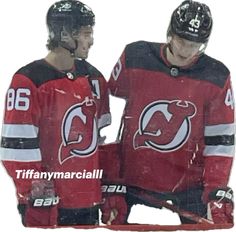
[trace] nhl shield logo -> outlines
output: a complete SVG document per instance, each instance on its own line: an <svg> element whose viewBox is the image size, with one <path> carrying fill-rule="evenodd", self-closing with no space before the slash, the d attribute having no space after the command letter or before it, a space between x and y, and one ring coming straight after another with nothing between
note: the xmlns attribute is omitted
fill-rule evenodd
<svg viewBox="0 0 236 232"><path fill-rule="evenodd" d="M181 100L167 101L162 100L153 102L147 106L145 108L142 112L139 119L139 128L136 132L133 138L133 145L134 149L145 148L149 148L157 151L164 152L168 152L176 150L183 146L187 140L191 132L191 118L193 118L196 113L196 106L192 103L188 101L179 101Z"/></svg>

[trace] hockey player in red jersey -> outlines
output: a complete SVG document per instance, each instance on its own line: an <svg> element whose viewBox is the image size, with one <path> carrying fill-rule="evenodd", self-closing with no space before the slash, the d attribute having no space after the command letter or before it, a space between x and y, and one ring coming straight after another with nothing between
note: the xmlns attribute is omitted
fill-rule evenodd
<svg viewBox="0 0 236 232"><path fill-rule="evenodd" d="M17 189L18 207L22 217L23 225L30 226L78 225L80 224L93 225L98 223L98 206L101 201L101 191L100 180L95 178L71 178L65 179L55 178L51 180L17 177L17 173L23 172L28 173L38 172L77 173L91 172L99 168L97 147L100 129L110 124L110 117L108 101L107 84L101 73L94 67L86 61L90 47L93 45L93 27L95 23L95 16L91 9L80 1L74 0L63 0L57 2L50 7L47 14L47 23L49 34L48 45L49 52L46 57L28 64L17 71L14 75L6 96L5 116L2 129L1 152L1 159L8 173L13 179Z"/></svg>
<svg viewBox="0 0 236 232"><path fill-rule="evenodd" d="M118 152L120 157L120 176L127 187L127 192L123 197L114 195L107 198L103 207L104 223L120 224L125 223L132 205L139 203L154 206L156 205L141 196L142 191L163 201L171 200L178 209L192 212L202 217L210 219L216 224L233 223L233 215L232 190L227 186L229 179L234 153L234 102L229 71L223 63L205 54L205 50L211 33L213 23L209 6L198 2L188 0L181 3L173 13L167 33L167 44L142 41L135 42L126 46L124 51L114 68L108 84L112 95L125 99L126 103L122 120L120 139L120 148ZM194 223L194 222L180 215L181 223ZM105 181L109 183L109 178ZM113 217L109 216L113 213Z"/></svg>

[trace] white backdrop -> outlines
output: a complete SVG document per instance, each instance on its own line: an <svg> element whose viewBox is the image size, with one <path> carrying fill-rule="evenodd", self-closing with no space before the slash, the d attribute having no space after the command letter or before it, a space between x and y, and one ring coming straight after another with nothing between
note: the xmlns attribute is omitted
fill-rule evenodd
<svg viewBox="0 0 236 232"><path fill-rule="evenodd" d="M92 0L84 0L84 2L92 8L96 15L96 23L94 36L96 41L90 52L88 61L100 70L108 80L112 68L127 43L139 40L144 40L164 42L166 38L166 30L168 26L171 13L182 0L93 0ZM1 29L0 47L1 55L0 80L0 123L2 119L5 93L9 85L11 78L15 71L22 66L32 61L46 56L47 52L46 47L47 33L45 21L45 17L47 10L55 0L10 0L12 1L2 1L0 17ZM236 53L234 42L236 35L235 31L234 4L234 0L219 1L211 0L201 0L210 6L214 19L214 23L213 32L206 53L220 60L226 64L231 71L232 80L235 87L236 65L234 58L234 53ZM0 231L31 231L32 229L25 228L21 225L20 218L16 209L16 204L15 189L12 182L0 164ZM151 212L142 210L136 210L132 217L137 222L142 219L146 222L162 224L170 224L178 223L177 216L172 213L164 211ZM123 102L113 99L111 101L111 110L113 114L113 121L112 126L104 131L108 138L108 142L114 141L120 118L122 110ZM236 172L234 167L231 177L230 185L233 187L235 192ZM53 231L72 231L72 229L56 229ZM45 231L40 229L35 229L35 231ZM94 231L100 231L103 229L97 229Z"/></svg>

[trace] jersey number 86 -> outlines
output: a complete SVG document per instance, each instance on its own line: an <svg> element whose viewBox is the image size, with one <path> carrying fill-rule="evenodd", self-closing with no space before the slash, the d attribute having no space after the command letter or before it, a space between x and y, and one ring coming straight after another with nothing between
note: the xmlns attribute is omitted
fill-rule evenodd
<svg viewBox="0 0 236 232"><path fill-rule="evenodd" d="M10 111L16 109L14 110L26 111L28 110L30 105L30 101L28 96L30 96L30 90L25 88L21 88L15 89L11 88L7 91L7 95L6 106L7 110Z"/></svg>

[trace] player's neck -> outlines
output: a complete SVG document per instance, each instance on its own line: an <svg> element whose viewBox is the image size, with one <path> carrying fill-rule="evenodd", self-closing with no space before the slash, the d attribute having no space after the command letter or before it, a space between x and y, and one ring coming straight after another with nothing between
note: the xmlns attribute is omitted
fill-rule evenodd
<svg viewBox="0 0 236 232"><path fill-rule="evenodd" d="M45 58L46 62L53 66L59 70L69 70L73 68L74 64L74 57L72 57L70 53L66 50L62 48L58 48L53 51L50 51L46 57Z"/></svg>

